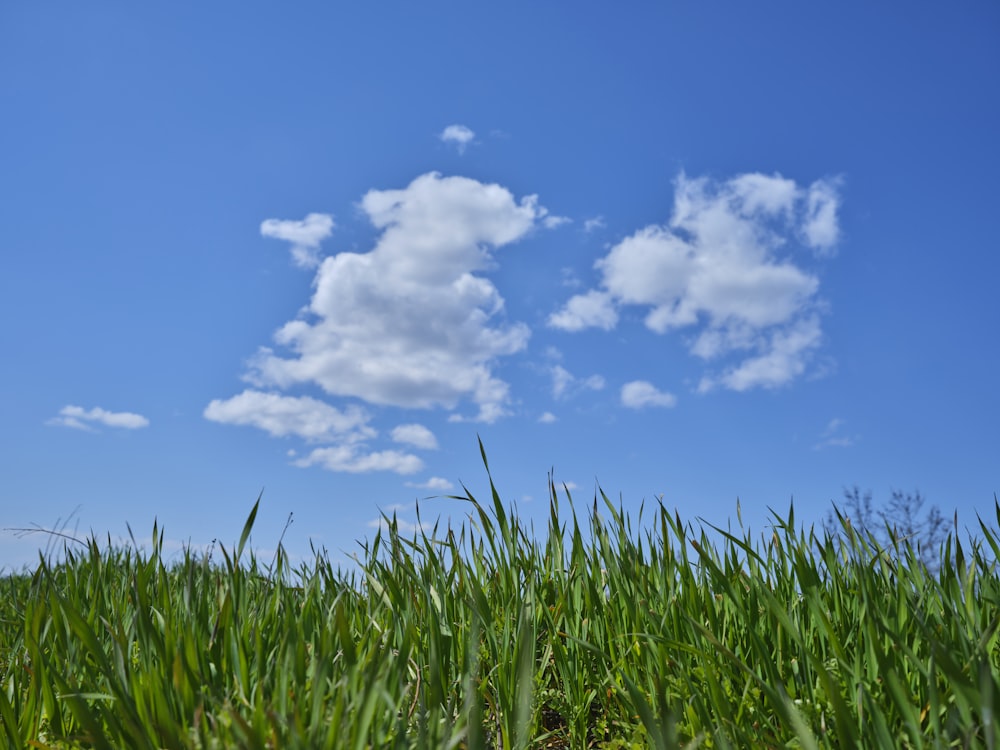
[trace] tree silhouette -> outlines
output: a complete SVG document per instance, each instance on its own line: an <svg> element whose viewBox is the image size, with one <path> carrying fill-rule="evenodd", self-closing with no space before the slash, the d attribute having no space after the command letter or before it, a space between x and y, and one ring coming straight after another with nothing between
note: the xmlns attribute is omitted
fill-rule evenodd
<svg viewBox="0 0 1000 750"><path fill-rule="evenodd" d="M853 488L844 490L844 503L841 507L834 503L834 509L829 512L824 523L825 529L834 536L840 536L846 530L841 518L855 531L871 536L887 553L898 556L904 554L908 545L916 553L916 557L931 573L936 574L941 566L942 546L947 535L946 520L938 507L932 504L926 507L926 498L917 490L911 493L893 489L889 501L880 507L874 506L871 490L862 493L856 484Z"/></svg>

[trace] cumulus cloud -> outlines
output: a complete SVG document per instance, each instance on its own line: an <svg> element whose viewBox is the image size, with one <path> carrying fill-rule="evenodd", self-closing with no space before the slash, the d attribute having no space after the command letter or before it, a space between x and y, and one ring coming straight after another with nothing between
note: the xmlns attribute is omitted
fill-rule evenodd
<svg viewBox="0 0 1000 750"><path fill-rule="evenodd" d="M422 425L418 424L403 424L393 428L391 435L394 442L411 445L417 448L428 450L433 450L438 448L438 444L435 436L429 429Z"/></svg>
<svg viewBox="0 0 1000 750"><path fill-rule="evenodd" d="M469 128L460 124L455 124L447 126L439 135L439 138L442 142L454 144L458 150L459 154L463 154L469 143L473 141L475 137L475 133Z"/></svg>
<svg viewBox="0 0 1000 750"><path fill-rule="evenodd" d="M554 423L559 420L553 413L549 412L545 412L541 415L540 415L537 421L542 424L550 424Z"/></svg>
<svg viewBox="0 0 1000 750"><path fill-rule="evenodd" d="M704 393L720 385L735 391L743 391L758 387L773 388L784 384L803 373L806 366L806 354L819 346L822 336L818 318L811 316L788 327L775 330L763 347L763 353L747 359L720 376L705 376L699 384L698 391Z"/></svg>
<svg viewBox="0 0 1000 750"><path fill-rule="evenodd" d="M379 233L373 249L365 253L344 252L324 259L316 274L313 297L304 313L278 330L274 341L289 352L284 355L264 347L253 360L248 380L258 387L286 388L305 383L317 385L330 395L357 398L371 404L418 408L455 408L466 399L478 406L477 420L491 423L507 413L509 386L492 373L497 359L524 350L530 334L527 325L503 323L504 301L494 284L479 273L494 268L493 251L523 238L546 213L533 195L518 200L502 186L428 172L403 189L369 191L359 205Z"/></svg>
<svg viewBox="0 0 1000 750"><path fill-rule="evenodd" d="M338 409L320 400L308 397L295 397L249 389L231 398L213 400L204 411L204 417L215 422L256 427L275 437L295 436L311 443L332 443L312 450L306 456L294 459L291 464L302 468L317 466L333 472L361 473L377 471L388 471L409 475L423 469L423 463L415 456L397 451L368 451L367 442L379 434L369 424L370 416L366 410L354 405ZM408 432L405 428L419 426L404 426L400 436L420 438L416 431ZM297 455L293 449L287 453L292 459ZM398 428L393 433L394 439L397 434Z"/></svg>
<svg viewBox="0 0 1000 750"><path fill-rule="evenodd" d="M593 327L610 330L616 326L618 321L618 313L614 306L612 295L604 291L592 290L583 294L575 295L571 298L562 309L550 315L548 322L549 326L568 331L578 331Z"/></svg>
<svg viewBox="0 0 1000 750"><path fill-rule="evenodd" d="M347 440L357 440L375 437L376 432L368 425L370 418L367 412L353 405L341 411L324 402L308 397L294 397L249 389L226 400L215 399L203 411L204 418L220 423L253 426L263 430L276 437L283 437L293 435L309 441Z"/></svg>
<svg viewBox="0 0 1000 750"><path fill-rule="evenodd" d="M139 414L128 412L113 412L97 407L87 410L79 406L67 405L60 410L58 416L47 421L48 425L61 426L88 431L93 430L94 424L125 429L136 429L143 428L149 425L149 419Z"/></svg>
<svg viewBox="0 0 1000 750"><path fill-rule="evenodd" d="M673 407L676 403L676 397L672 394L658 390L655 386L648 382L639 380L626 383L621 390L621 401L624 406L637 410L649 407Z"/></svg>
<svg viewBox="0 0 1000 750"><path fill-rule="evenodd" d="M304 468L317 465L334 472L359 473L366 473L378 471L388 471L405 475L417 473L423 469L423 463L417 456L393 450L368 452L355 445L346 444L314 449L309 455L293 462L296 466Z"/></svg>
<svg viewBox="0 0 1000 750"><path fill-rule="evenodd" d="M600 287L574 296L549 318L549 326L569 331L597 328L608 330L616 327L621 306L646 307L645 326L658 334L691 327L697 334L689 341L691 353L707 361L738 353L744 360L721 375L705 375L699 390L709 390L718 384L735 390L779 386L800 375L821 337L817 309L818 278L799 264L788 241L797 240L815 255L830 255L838 236L837 211L840 201L836 181L817 181L806 189L779 175L744 174L722 182L680 175L675 182L675 200L668 224L646 227L625 238L594 264L601 276Z"/></svg>
<svg viewBox="0 0 1000 750"><path fill-rule="evenodd" d="M260 229L262 236L288 241L293 244L291 251L294 263L301 268L314 268L320 264L319 248L322 241L330 236L335 225L330 214L310 213L302 220L288 220L268 219L262 222Z"/></svg>

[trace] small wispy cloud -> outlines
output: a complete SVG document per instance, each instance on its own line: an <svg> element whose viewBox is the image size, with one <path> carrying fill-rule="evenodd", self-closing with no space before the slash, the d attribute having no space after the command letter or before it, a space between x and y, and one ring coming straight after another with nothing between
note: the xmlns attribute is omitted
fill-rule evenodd
<svg viewBox="0 0 1000 750"><path fill-rule="evenodd" d="M537 421L542 424L550 424L554 423L559 420L553 413L549 412L544 412L538 419Z"/></svg>
<svg viewBox="0 0 1000 750"><path fill-rule="evenodd" d="M475 139L475 132L466 126L459 124L453 124L446 127L439 135L439 139L443 142L455 145L459 154L463 154L467 147Z"/></svg>
<svg viewBox="0 0 1000 750"><path fill-rule="evenodd" d="M428 533L432 531L434 524L429 522L415 523L396 517L394 517L390 512L388 521L384 516L366 522L368 527L382 531L388 531L390 527L391 522L395 522L398 532L409 535L421 530Z"/></svg>
<svg viewBox="0 0 1000 750"><path fill-rule="evenodd" d="M560 268L560 284L565 287L574 288L581 286L581 282L575 271L571 268L567 267Z"/></svg>
<svg viewBox="0 0 1000 750"><path fill-rule="evenodd" d="M583 224L584 231L589 233L606 227L606 223L603 216L597 216L585 220Z"/></svg>
<svg viewBox="0 0 1000 750"><path fill-rule="evenodd" d="M807 200L806 217L802 227L802 232L807 243L820 255L832 255L840 238L840 233L837 213L839 202L839 192L843 179L838 178L815 181L810 187Z"/></svg>
<svg viewBox="0 0 1000 750"><path fill-rule="evenodd" d="M661 391L649 382L640 380L627 383L621 388L621 401L624 406L637 410L649 407L662 407L669 408L675 406L676 398L673 394Z"/></svg>
<svg viewBox="0 0 1000 750"><path fill-rule="evenodd" d="M556 216L546 216L542 221L543 226L547 229L553 229L572 222L571 218L563 216Z"/></svg>
<svg viewBox="0 0 1000 750"><path fill-rule="evenodd" d="M310 213L302 220L289 220L267 219L261 223L260 230L262 236L288 241L293 244L291 250L293 261L297 267L307 269L316 267L320 264L319 248L322 241L330 236L335 225L330 215L321 213Z"/></svg>
<svg viewBox="0 0 1000 750"><path fill-rule="evenodd" d="M813 447L814 450L822 450L828 448L844 448L853 446L860 437L856 435L850 435L844 434L843 429L846 424L846 420L839 418L832 418L824 430L820 433L819 440Z"/></svg>
<svg viewBox="0 0 1000 750"><path fill-rule="evenodd" d="M341 445L315 449L306 457L292 462L296 467L304 468L316 465L333 472L357 473L366 473L378 471L388 471L400 474L412 474L423 470L423 462L416 456L392 450L367 452L353 445Z"/></svg>
<svg viewBox="0 0 1000 750"><path fill-rule="evenodd" d="M113 412L97 407L87 410L79 406L67 405L60 410L58 416L46 421L49 425L66 427L88 431L94 431L94 424L125 429L139 429L149 426L149 420L140 414L129 412Z"/></svg>
<svg viewBox="0 0 1000 750"><path fill-rule="evenodd" d="M825 429L823 434L828 435L834 433L847 423L843 418L832 418Z"/></svg>
<svg viewBox="0 0 1000 750"><path fill-rule="evenodd" d="M427 481L418 483L414 482L405 482L405 486L413 488L440 491L447 491L454 488L453 483L446 479L441 477L430 477Z"/></svg>
<svg viewBox="0 0 1000 750"><path fill-rule="evenodd" d="M605 386L605 381L603 377L595 374L584 378L577 378L560 365L554 365L549 370L553 380L552 392L554 397L558 399L575 395L586 390L602 390Z"/></svg>

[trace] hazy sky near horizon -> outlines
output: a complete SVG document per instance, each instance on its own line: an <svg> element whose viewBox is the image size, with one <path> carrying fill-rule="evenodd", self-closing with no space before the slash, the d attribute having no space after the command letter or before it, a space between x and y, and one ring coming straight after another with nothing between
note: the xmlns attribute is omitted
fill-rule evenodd
<svg viewBox="0 0 1000 750"><path fill-rule="evenodd" d="M658 498L690 521L735 522L736 498L754 530L794 499L797 521L816 522L853 485L885 501L893 490L918 491L964 524L991 517L1000 482L997 207L1000 166L1000 7L995 3L533 3L337 3L5 4L0 13L0 175L3 442L0 496L0 570L33 563L46 538L1 530L62 524L79 535L147 538L156 517L172 547L235 541L253 501L264 490L253 545L272 550L290 513L284 545L296 559L309 558L311 546L345 560L388 512L412 529L418 498L488 490L476 437L482 438L500 494L544 525L549 470L585 508L599 486L631 512ZM446 499L425 499L420 515L460 524L468 507Z"/></svg>

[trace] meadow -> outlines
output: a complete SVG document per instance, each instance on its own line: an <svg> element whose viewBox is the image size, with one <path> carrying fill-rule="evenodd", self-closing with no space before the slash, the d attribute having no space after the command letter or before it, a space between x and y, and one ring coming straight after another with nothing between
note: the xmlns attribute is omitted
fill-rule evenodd
<svg viewBox="0 0 1000 750"><path fill-rule="evenodd" d="M762 533L697 526L658 504L645 506L634 520L601 492L582 512L566 490L551 483L549 521L540 534L500 497L490 478L491 497L482 502L466 492L468 516L461 524L402 533L392 517L358 553L356 569L335 568L324 553L295 566L281 547L273 560L259 560L248 545L258 505L250 512L237 545L166 559L162 530L154 526L152 548L69 541L58 560L43 558L37 570L0 579L0 744L10 748L357 748L852 748L1000 748L1000 577L1000 534L980 519L976 535L948 534L933 572L923 562L913 539L884 546L841 514L837 531L796 528L791 507Z"/></svg>

